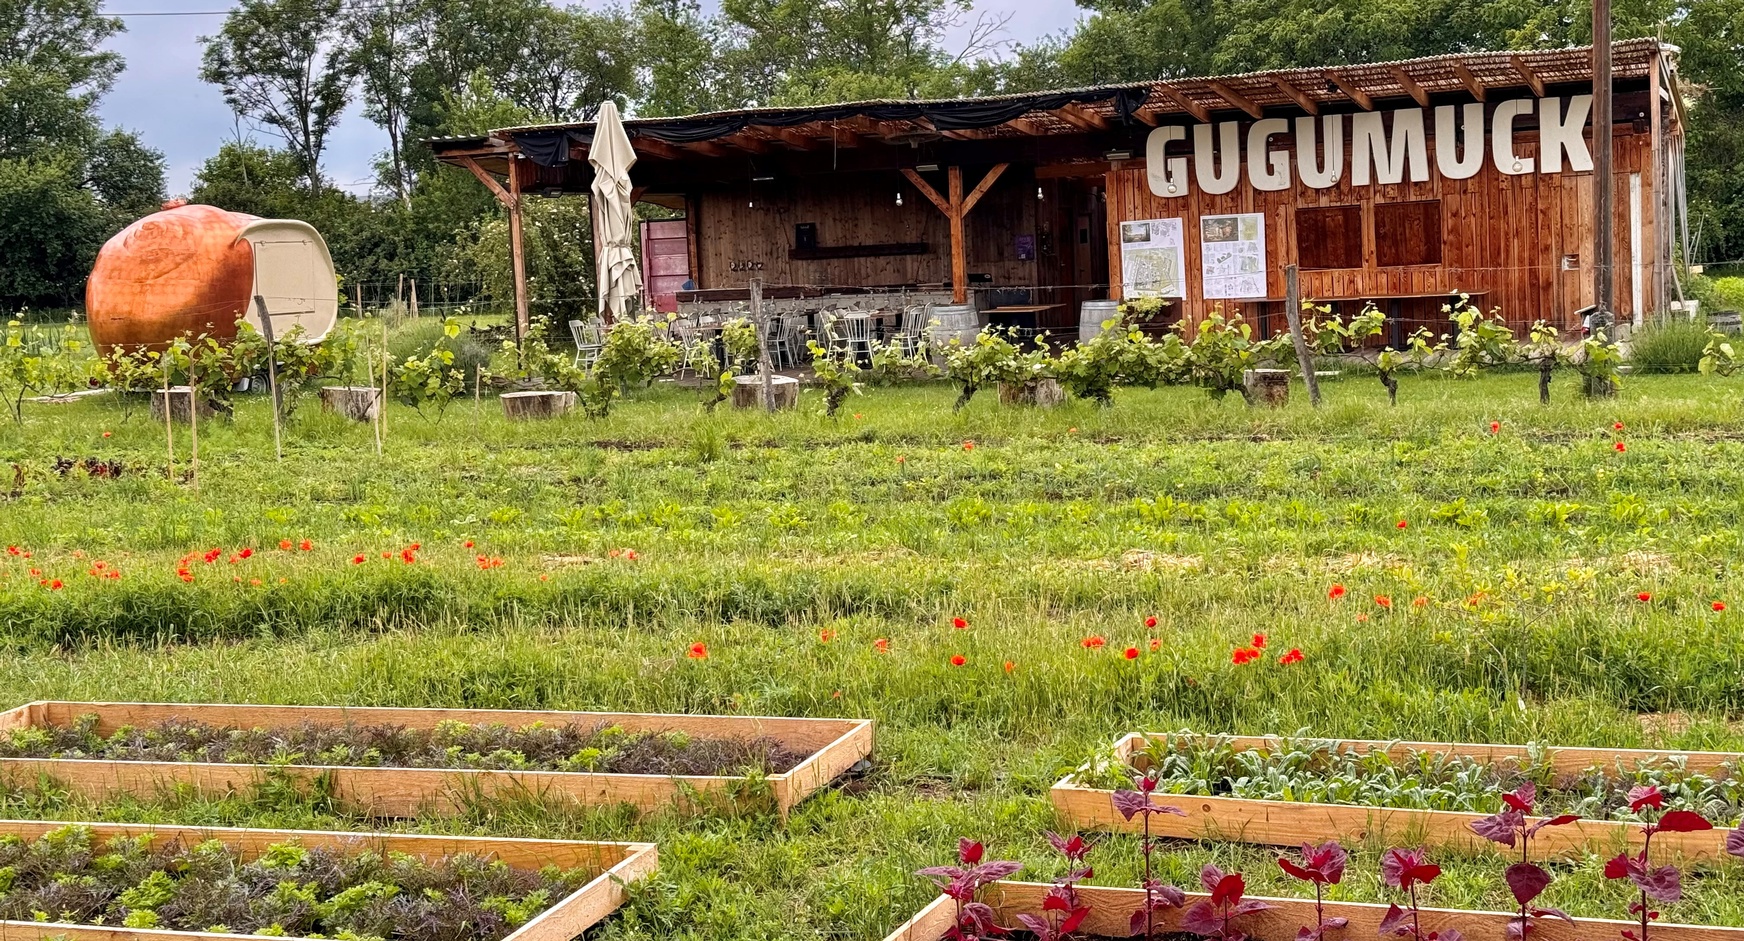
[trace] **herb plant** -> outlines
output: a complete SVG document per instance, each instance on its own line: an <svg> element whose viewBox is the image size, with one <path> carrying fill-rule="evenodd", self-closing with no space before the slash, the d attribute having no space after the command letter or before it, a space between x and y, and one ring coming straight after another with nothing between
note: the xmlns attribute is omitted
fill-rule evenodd
<svg viewBox="0 0 1744 941"><path fill-rule="evenodd" d="M1648 941L1650 925L1661 913L1651 908L1651 901L1676 902L1682 898L1681 872L1675 865L1652 866L1651 845L1653 836L1661 832L1699 832L1713 829L1713 825L1698 813L1686 810L1663 810L1664 798L1657 786L1643 786L1630 791L1631 811L1640 814L1650 809L1659 812L1656 819L1642 826L1643 846L1638 854L1621 853L1606 863L1604 874L1608 880L1627 879L1637 887L1640 896L1628 909L1638 919L1639 935L1633 930L1624 930L1621 935L1629 941Z"/></svg>
<svg viewBox="0 0 1744 941"><path fill-rule="evenodd" d="M1555 908L1537 907L1532 904L1553 881L1547 870L1530 860L1530 840L1539 832L1548 827L1568 825L1581 819L1577 814L1564 814L1529 823L1527 818L1534 813L1537 794L1536 784L1528 780L1513 791L1502 795L1503 809L1470 825L1473 831L1488 840L1520 851L1520 859L1507 868L1503 876L1520 908L1518 918L1509 924L1509 937L1515 941L1523 941L1533 928L1532 919L1549 916L1559 917L1573 924L1567 913Z"/></svg>
<svg viewBox="0 0 1744 941"><path fill-rule="evenodd" d="M985 886L1014 874L1022 868L1021 862L986 860L984 844L966 839L958 840L958 865L925 868L916 873L934 882L942 894L954 900L956 912L952 927L945 936L946 941L979 941L1008 933L995 924L993 909L979 900L979 893Z"/></svg>
<svg viewBox="0 0 1744 941"><path fill-rule="evenodd" d="M1232 924L1234 920L1244 915L1270 909L1271 905L1255 900L1245 899L1245 881L1241 873L1225 873L1213 864L1206 864L1201 871L1201 882L1210 897L1193 905L1182 915L1181 928L1185 931L1218 941L1244 941L1248 936Z"/></svg>

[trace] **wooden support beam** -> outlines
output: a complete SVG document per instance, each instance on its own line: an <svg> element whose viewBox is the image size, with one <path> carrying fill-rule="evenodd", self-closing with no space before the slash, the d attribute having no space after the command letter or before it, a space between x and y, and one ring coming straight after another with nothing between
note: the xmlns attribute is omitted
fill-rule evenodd
<svg viewBox="0 0 1744 941"><path fill-rule="evenodd" d="M1356 85L1349 79L1334 72L1329 72L1324 73L1327 80L1340 90L1356 105L1366 111L1374 111L1373 98Z"/></svg>
<svg viewBox="0 0 1744 941"><path fill-rule="evenodd" d="M632 149L640 156L648 156L668 160L680 159L685 155L680 150L666 143L650 137L637 137L632 140Z"/></svg>
<svg viewBox="0 0 1744 941"><path fill-rule="evenodd" d="M1510 55L1510 61L1513 67L1536 96L1541 98L1545 96L1545 86L1543 80L1531 66L1518 54Z"/></svg>
<svg viewBox="0 0 1744 941"><path fill-rule="evenodd" d="M530 325L523 238L520 171L522 162L517 155L511 155L509 166L508 207L512 273L515 302L516 336L518 343L524 343L528 334ZM589 204L591 213L592 203L590 199Z"/></svg>
<svg viewBox="0 0 1744 941"><path fill-rule="evenodd" d="M1454 62L1451 68L1462 83L1478 102L1486 102L1486 87L1464 63Z"/></svg>
<svg viewBox="0 0 1744 941"><path fill-rule="evenodd" d="M1203 105L1187 97L1184 93L1167 86L1158 86L1156 91L1201 123L1212 123L1211 112Z"/></svg>
<svg viewBox="0 0 1744 941"><path fill-rule="evenodd" d="M830 141L834 147L846 149L858 147L862 141L861 135L852 128L840 122L831 122L819 127L815 135L821 140Z"/></svg>
<svg viewBox="0 0 1744 941"><path fill-rule="evenodd" d="M962 208L965 203L961 167L951 166L948 171L949 206L953 296L953 303L959 305L967 303L967 271L964 217Z"/></svg>
<svg viewBox="0 0 1744 941"><path fill-rule="evenodd" d="M1308 114L1313 116L1317 116L1321 113L1317 103L1303 91L1292 83L1280 78L1274 78L1273 83L1278 90L1294 102Z"/></svg>
<svg viewBox="0 0 1744 941"><path fill-rule="evenodd" d="M1160 123L1156 111L1142 106L1133 112L1133 117L1142 123L1154 127Z"/></svg>
<svg viewBox="0 0 1744 941"><path fill-rule="evenodd" d="M904 168L900 171L917 189L924 196L948 217L952 212L952 208L948 200L940 194L916 171L910 168Z"/></svg>
<svg viewBox="0 0 1744 941"><path fill-rule="evenodd" d="M467 169L486 186L489 191L506 207L512 207L515 199L495 178L486 171L471 157L461 157L456 160L459 164ZM513 155L511 155L511 167L513 166Z"/></svg>
<svg viewBox="0 0 1744 941"><path fill-rule="evenodd" d="M964 201L960 211L966 216L1009 167L1009 163L1001 163L994 166L968 196Z"/></svg>
<svg viewBox="0 0 1744 941"><path fill-rule="evenodd" d="M765 135L781 142L792 148L804 151L809 151L816 148L816 141L790 128L777 128L761 127L757 129L758 133Z"/></svg>
<svg viewBox="0 0 1744 941"><path fill-rule="evenodd" d="M1429 108L1429 97L1427 93L1415 79L1399 65L1389 66L1389 72L1399 84L1402 90L1417 103L1419 107Z"/></svg>
<svg viewBox="0 0 1744 941"><path fill-rule="evenodd" d="M1048 131L1031 118L1020 117L1007 122L1008 125L1024 134L1031 136L1046 136Z"/></svg>
<svg viewBox="0 0 1744 941"><path fill-rule="evenodd" d="M717 158L732 156L731 152L725 147L718 143L711 141L697 141L677 145L681 151L690 151Z"/></svg>
<svg viewBox="0 0 1744 941"><path fill-rule="evenodd" d="M1259 105L1222 82L1214 81L1206 81L1206 86L1234 107L1245 112L1255 119L1263 117L1263 110Z"/></svg>
<svg viewBox="0 0 1744 941"><path fill-rule="evenodd" d="M1092 112L1080 105L1072 103L1068 103L1055 110L1055 114L1067 123L1084 130L1106 130L1109 126L1107 120L1100 115Z"/></svg>
<svg viewBox="0 0 1744 941"><path fill-rule="evenodd" d="M737 133L717 139L718 143L728 148L754 154L766 154L771 150L767 143L742 131Z"/></svg>

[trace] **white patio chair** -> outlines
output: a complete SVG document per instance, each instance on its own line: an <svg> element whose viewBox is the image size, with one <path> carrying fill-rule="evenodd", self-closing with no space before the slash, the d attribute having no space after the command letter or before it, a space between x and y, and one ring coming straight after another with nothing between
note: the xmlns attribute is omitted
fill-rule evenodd
<svg viewBox="0 0 1744 941"><path fill-rule="evenodd" d="M568 323L576 349L574 365L581 368L591 368L598 359L603 348L603 337L596 322L591 323L571 319Z"/></svg>

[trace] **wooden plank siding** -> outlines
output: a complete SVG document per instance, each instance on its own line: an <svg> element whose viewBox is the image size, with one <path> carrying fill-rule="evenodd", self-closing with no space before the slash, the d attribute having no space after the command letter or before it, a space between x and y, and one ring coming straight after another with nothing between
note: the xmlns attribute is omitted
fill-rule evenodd
<svg viewBox="0 0 1744 941"><path fill-rule="evenodd" d="M1197 219L1210 214L1264 213L1269 297L1284 295L1284 266L1300 262L1296 213L1310 207L1360 206L1363 222L1363 265L1359 268L1301 270L1302 297L1322 298L1488 292L1474 302L1486 309L1499 308L1518 333L1540 318L1565 329L1579 327L1575 312L1593 300L1592 172L1502 174L1487 158L1476 176L1463 180L1443 179L1436 165L1434 125L1428 122L1429 178L1426 182L1353 186L1350 181L1352 136L1345 134L1344 177L1330 189L1313 189L1294 179L1287 190L1259 191L1244 180L1229 194L1209 195L1190 185L1181 196L1163 197L1151 193L1144 159L1127 162L1106 174L1111 278L1115 297L1121 285L1118 227L1121 221L1181 217L1185 220L1186 297L1180 310L1196 322L1214 309L1240 310L1252 321L1260 306L1238 300L1207 300L1202 296ZM1634 317L1632 281L1638 269L1631 254L1630 174L1641 173L1643 272L1659 271L1664 261L1650 254L1667 241L1655 228L1659 184L1653 173L1653 135L1620 119L1614 140L1616 311L1620 322ZM1377 263L1376 208L1390 204L1440 200L1441 263L1386 267ZM1422 324L1439 334L1448 328L1438 300L1404 301L1408 329ZM1521 158L1538 158L1537 129L1521 122L1514 149ZM1657 285L1648 284L1641 293L1649 312L1659 306ZM1274 135L1272 149L1294 148L1294 134ZM1272 304L1273 331L1284 329L1282 307ZM1578 256L1578 268L1564 271L1564 256Z"/></svg>
<svg viewBox="0 0 1744 941"><path fill-rule="evenodd" d="M951 275L950 223L946 217L898 172L869 172L828 176L785 177L780 180L704 191L690 197L701 210L697 284L701 290L742 288L755 276L772 286L863 287L946 283ZM1036 233L1036 185L1031 168L1012 166L989 190L965 219L968 272L992 276L992 286L1029 286L1038 282L1036 261L1017 258L1016 236ZM925 242L926 254L800 260L790 259L797 224L815 223L820 248ZM971 185L985 174L987 167L965 167L965 178ZM928 182L943 192L944 173L928 174ZM761 264L761 268L744 269L744 263ZM898 192L902 192L903 206L895 205Z"/></svg>

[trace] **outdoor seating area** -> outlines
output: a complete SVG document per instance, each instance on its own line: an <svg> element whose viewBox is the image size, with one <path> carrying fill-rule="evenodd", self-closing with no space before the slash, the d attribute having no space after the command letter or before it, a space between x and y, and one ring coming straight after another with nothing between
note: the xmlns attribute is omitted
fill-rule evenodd
<svg viewBox="0 0 1744 941"><path fill-rule="evenodd" d="M830 353L868 363L875 345L895 345L906 357L918 351L927 337L936 307L949 303L949 294L899 292L886 294L846 294L766 299L761 302L767 320L763 339L775 369L803 368L813 360L808 346L813 341ZM726 324L752 315L748 300L720 301L680 301L678 312L663 320L672 337L687 350L686 367L697 350L713 350L718 362L723 357L715 341Z"/></svg>

